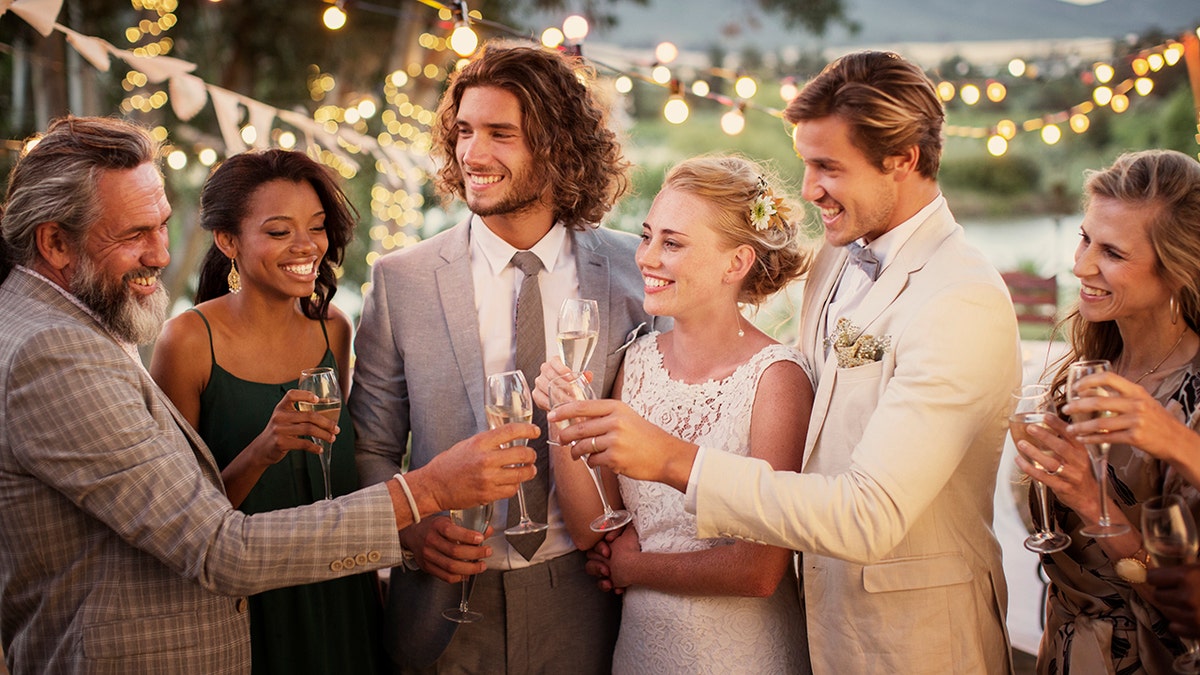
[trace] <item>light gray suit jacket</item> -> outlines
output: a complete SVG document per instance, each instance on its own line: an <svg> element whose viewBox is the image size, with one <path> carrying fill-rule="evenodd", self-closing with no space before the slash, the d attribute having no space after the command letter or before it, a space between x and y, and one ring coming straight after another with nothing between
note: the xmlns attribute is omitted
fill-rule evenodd
<svg viewBox="0 0 1200 675"><path fill-rule="evenodd" d="M696 493L699 536L736 536L800 550L810 658L814 673L1004 673L1012 671L1005 623L1006 589L999 546L992 530L993 496L1012 390L1020 381L1020 360L1015 315L1004 284L989 262L968 243L945 205L931 215L896 253L850 318L863 333L891 339L881 361L840 369L832 349L827 360L822 338L828 304L847 260L846 248L825 246L819 253L805 288L799 348L817 372L814 406L808 430L802 473L772 472L765 463L708 451L702 464Z"/></svg>
<svg viewBox="0 0 1200 675"><path fill-rule="evenodd" d="M249 623L243 596L283 586L318 581L394 564L400 559L394 511L382 484L341 499L292 510L249 516L233 509L225 496L214 457L145 371L86 313L45 282L15 269L0 288L0 529L0 636L11 673L248 673L250 669Z"/></svg>
<svg viewBox="0 0 1200 675"><path fill-rule="evenodd" d="M421 466L459 441L488 428L484 412L485 375L470 265L468 219L416 246L384 256L375 265L355 342L356 362L349 405L355 424L359 478L368 484L398 472L406 452L412 469ZM609 395L623 356L622 347L636 328L643 333L652 328L652 320L642 309L643 283L634 261L637 237L599 227L571 233L582 296L598 301L601 323L591 368L604 396ZM397 663L412 667L426 667L441 655L458 626L440 617L441 610L457 603L460 589L428 575L398 567L391 574L384 644Z"/></svg>

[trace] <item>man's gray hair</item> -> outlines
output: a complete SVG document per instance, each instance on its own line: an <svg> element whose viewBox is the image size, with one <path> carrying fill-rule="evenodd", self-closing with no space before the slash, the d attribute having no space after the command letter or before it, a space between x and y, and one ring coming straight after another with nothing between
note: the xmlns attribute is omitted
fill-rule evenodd
<svg viewBox="0 0 1200 675"><path fill-rule="evenodd" d="M132 169L158 159L160 146L145 129L129 122L113 118L65 116L52 121L46 133L36 140L36 144L21 156L10 172L5 203L0 216L0 279L16 264L31 266L37 258L36 228L41 222L57 222L73 247L80 246L88 229L100 217L96 184L102 171Z"/></svg>

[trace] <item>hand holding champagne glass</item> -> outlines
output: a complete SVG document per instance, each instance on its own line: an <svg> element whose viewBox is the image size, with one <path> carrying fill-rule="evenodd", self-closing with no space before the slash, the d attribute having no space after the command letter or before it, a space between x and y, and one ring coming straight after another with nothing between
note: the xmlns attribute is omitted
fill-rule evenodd
<svg viewBox="0 0 1200 675"><path fill-rule="evenodd" d="M1149 499L1142 504L1141 524L1144 547L1154 567L1165 567L1189 564L1196 561L1199 544L1195 523L1185 501L1178 495L1172 494ZM1192 639L1181 639L1188 650L1172 663L1178 673L1200 673L1200 643Z"/></svg>
<svg viewBox="0 0 1200 675"><path fill-rule="evenodd" d="M565 365L574 373L582 373L589 362L598 340L599 320L598 303L594 300L575 298L566 298L560 308L557 325L557 339L560 355Z"/></svg>
<svg viewBox="0 0 1200 675"><path fill-rule="evenodd" d="M548 392L551 409L571 401L595 399L590 385L585 376L576 371L553 379L550 383ZM613 510L607 500L599 468L588 467L599 494L604 512L588 525L594 532L605 532L617 529L631 522L632 514L625 510ZM562 429L577 420L570 420L555 423ZM588 455L584 454L582 458L586 463ZM584 442L592 442L594 448L594 438Z"/></svg>
<svg viewBox="0 0 1200 675"><path fill-rule="evenodd" d="M488 528L494 512L494 502L464 509L452 509L449 513L451 521L454 525L475 531L484 534ZM472 575L463 579L462 586L461 600L458 606L444 610L442 614L444 618L457 623L469 623L483 619L483 614L470 610L468 606L469 600L476 576Z"/></svg>
<svg viewBox="0 0 1200 675"><path fill-rule="evenodd" d="M1029 436L1027 427L1035 424L1046 425L1046 417L1050 415L1052 405L1049 386L1041 384L1032 384L1015 388L1012 395L1016 400L1016 407L1009 419L1010 431L1014 444L1023 440L1035 445ZM1054 521L1049 515L1049 503L1046 486L1042 482L1034 480L1036 506L1040 516L1039 521L1035 526L1036 532L1024 540L1024 547L1031 551L1041 553L1051 553L1066 549L1071 543L1070 537L1065 534L1055 531ZM1035 466L1040 469L1044 468L1035 462ZM1038 448L1047 454L1053 454L1043 449Z"/></svg>
<svg viewBox="0 0 1200 675"><path fill-rule="evenodd" d="M1093 444L1086 445L1093 465L1095 476L1099 485L1100 513L1097 525L1084 527L1080 533L1093 538L1115 536L1128 532L1130 527L1122 524L1112 524L1108 508L1108 455L1110 447L1108 443ZM1112 370L1108 360L1090 360L1073 363L1069 366L1067 380L1067 395L1069 400L1099 396L1107 396L1111 393L1102 388L1092 388L1081 391L1077 385L1078 381L1089 375ZM1072 422L1078 423L1101 417L1112 416L1108 411L1072 414Z"/></svg>
<svg viewBox="0 0 1200 675"><path fill-rule="evenodd" d="M485 410L490 429L494 429L505 424L516 422L528 423L532 420L533 406L529 385L521 371L507 371L489 376L487 380ZM519 484L517 493L520 516L519 522L506 530L505 534L514 535L529 534L548 529L548 525L535 522L529 517L526 506L523 484ZM521 439L515 442L523 445L527 444L527 440Z"/></svg>
<svg viewBox="0 0 1200 675"><path fill-rule="evenodd" d="M319 400L315 403L298 401L297 406L299 410L317 412L336 422L339 418L342 402L342 396L335 371L328 367L320 367L301 371L298 388L315 394ZM313 438L322 448L320 459L324 481L325 499L332 499L330 476L331 444L325 440Z"/></svg>

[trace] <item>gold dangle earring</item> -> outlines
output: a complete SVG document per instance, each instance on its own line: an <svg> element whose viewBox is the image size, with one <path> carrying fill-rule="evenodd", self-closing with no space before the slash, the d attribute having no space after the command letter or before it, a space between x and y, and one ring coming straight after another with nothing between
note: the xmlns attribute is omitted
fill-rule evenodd
<svg viewBox="0 0 1200 675"><path fill-rule="evenodd" d="M231 269L227 277L228 287L231 294L238 294L242 289L240 278L237 268L235 258L230 258L231 265Z"/></svg>
<svg viewBox="0 0 1200 675"><path fill-rule="evenodd" d="M1170 321L1172 325L1177 325L1180 318L1180 303L1176 301L1175 297L1171 296L1169 300Z"/></svg>

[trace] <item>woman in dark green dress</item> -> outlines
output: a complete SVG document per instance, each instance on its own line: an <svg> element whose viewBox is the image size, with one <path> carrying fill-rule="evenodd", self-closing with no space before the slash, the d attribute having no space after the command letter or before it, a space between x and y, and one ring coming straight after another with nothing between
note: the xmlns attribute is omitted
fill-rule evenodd
<svg viewBox="0 0 1200 675"><path fill-rule="evenodd" d="M297 412L295 402L313 400L312 394L296 390L300 370L323 365L336 368L343 391L348 388L351 329L348 317L328 303L336 290L335 270L352 235L356 214L328 170L302 153L272 150L231 156L212 173L201 194L201 226L215 235L202 267L194 308L168 321L152 358L151 373L182 413L196 427L216 457L230 501L244 512L256 513L311 503L325 494L318 447L309 436L334 437L318 414ZM381 673L387 660L380 647L381 606L376 575L367 573L319 583L270 591L250 598L253 674ZM353 429L347 411L343 408L331 453L333 495L338 496L357 489Z"/></svg>

